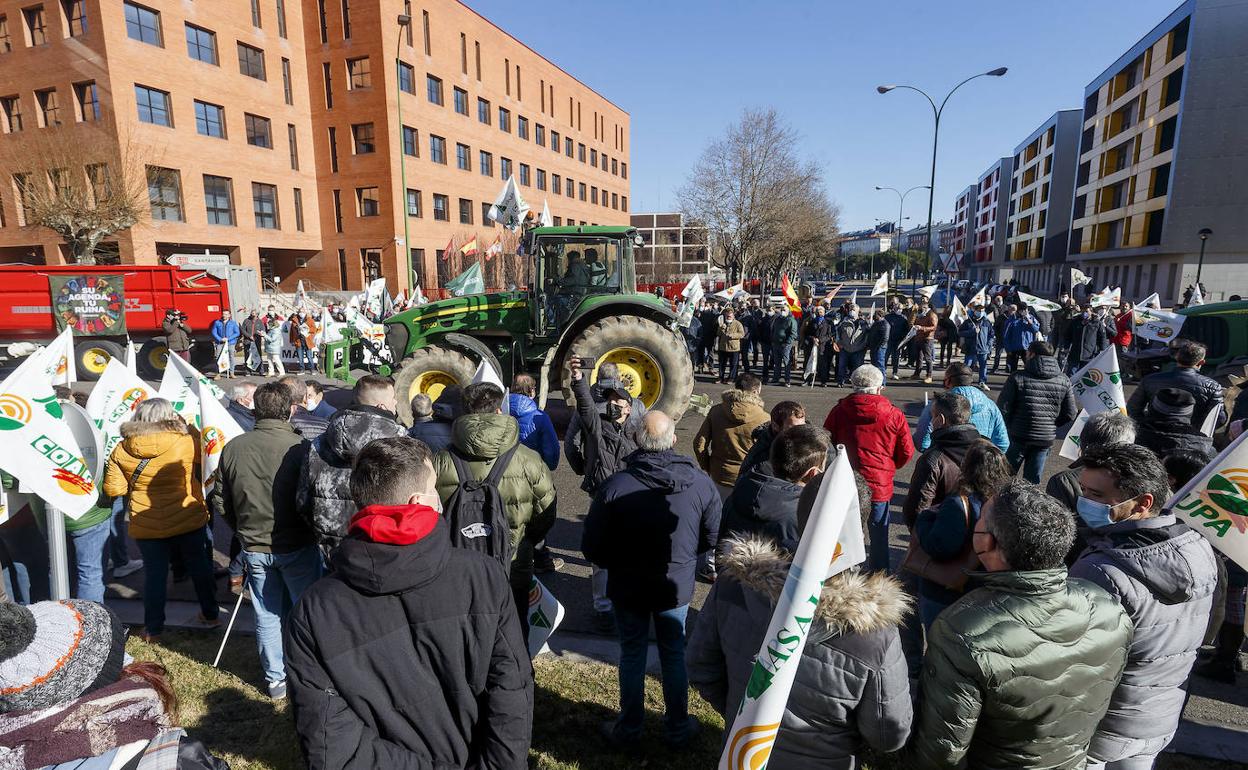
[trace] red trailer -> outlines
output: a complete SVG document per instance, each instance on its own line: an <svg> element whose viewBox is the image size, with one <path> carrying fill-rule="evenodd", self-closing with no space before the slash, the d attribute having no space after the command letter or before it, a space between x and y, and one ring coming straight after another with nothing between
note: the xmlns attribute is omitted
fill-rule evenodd
<svg viewBox="0 0 1248 770"><path fill-rule="evenodd" d="M174 308L186 314L194 334L193 361L198 365L211 364L212 350L209 326L224 309L232 309L242 322L240 310L255 308L259 305L258 282L255 269L226 265L181 266L167 265L0 265L0 350L6 350L9 361L28 354L28 342L48 343L68 324L75 327L78 377L91 381L100 375L110 358L121 356L129 339L139 348L138 367L140 375L154 379L163 373L167 352L162 326L166 310Z"/></svg>

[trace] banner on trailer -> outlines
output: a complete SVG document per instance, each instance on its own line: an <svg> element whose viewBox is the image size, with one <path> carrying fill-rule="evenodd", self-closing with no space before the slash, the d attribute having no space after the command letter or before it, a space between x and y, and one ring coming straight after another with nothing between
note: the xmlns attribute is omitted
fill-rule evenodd
<svg viewBox="0 0 1248 770"><path fill-rule="evenodd" d="M126 327L124 292L124 276L117 275L52 275L48 276L53 311L58 331L71 326L76 334L82 336L111 335L126 335Z"/></svg>

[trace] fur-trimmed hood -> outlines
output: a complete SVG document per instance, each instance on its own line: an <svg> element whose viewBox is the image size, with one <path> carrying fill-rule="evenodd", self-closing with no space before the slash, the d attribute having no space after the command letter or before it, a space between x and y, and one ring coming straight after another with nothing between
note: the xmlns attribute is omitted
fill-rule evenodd
<svg viewBox="0 0 1248 770"><path fill-rule="evenodd" d="M824 584L817 611L817 619L834 633L867 633L900 625L911 608L912 601L897 580L884 574L850 570L834 576ZM722 572L733 577L744 586L767 597L773 605L778 599L787 578L792 556L769 539L751 535L725 539L719 562Z"/></svg>
<svg viewBox="0 0 1248 770"><path fill-rule="evenodd" d="M761 396L752 392L735 389L729 389L721 393L722 402L727 412L737 424L744 424L757 421L757 416L760 411L769 419L769 415L766 414Z"/></svg>

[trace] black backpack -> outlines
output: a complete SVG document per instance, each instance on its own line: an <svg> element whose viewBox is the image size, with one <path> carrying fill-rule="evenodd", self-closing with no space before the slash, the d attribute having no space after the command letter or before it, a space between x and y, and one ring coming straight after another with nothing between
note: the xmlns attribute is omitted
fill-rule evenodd
<svg viewBox="0 0 1248 770"><path fill-rule="evenodd" d="M505 507L498 485L519 445L517 444L497 458L484 480L477 480L458 450L452 446L448 451L455 468L459 484L446 503L444 515L450 530L451 542L454 547L478 551L498 559L506 567L510 567L511 557L510 529Z"/></svg>

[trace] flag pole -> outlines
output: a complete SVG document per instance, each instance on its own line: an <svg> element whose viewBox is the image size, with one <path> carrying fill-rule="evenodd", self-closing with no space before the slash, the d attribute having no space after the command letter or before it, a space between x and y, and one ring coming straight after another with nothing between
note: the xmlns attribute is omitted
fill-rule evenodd
<svg viewBox="0 0 1248 770"><path fill-rule="evenodd" d="M50 505L45 505L51 587L51 598L59 602L71 599L68 569L68 562L64 514L58 509Z"/></svg>
<svg viewBox="0 0 1248 770"><path fill-rule="evenodd" d="M219 648L212 664L212 668L217 668L241 606L243 595L246 590L246 581L240 590Z"/></svg>

